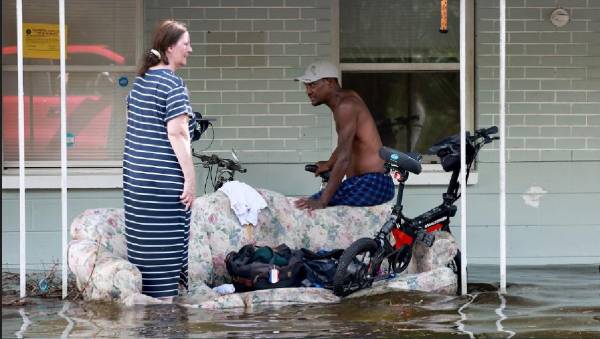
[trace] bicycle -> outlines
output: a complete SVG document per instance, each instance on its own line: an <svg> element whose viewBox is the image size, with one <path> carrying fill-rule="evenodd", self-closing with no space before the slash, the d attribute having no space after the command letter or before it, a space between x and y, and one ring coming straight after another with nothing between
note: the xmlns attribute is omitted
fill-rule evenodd
<svg viewBox="0 0 600 339"><path fill-rule="evenodd" d="M321 182L319 190L322 190L325 186L329 180L330 175L330 171L326 171L319 174L320 179L321 177ZM305 165L305 171L312 172L310 173L315 173L318 168L319 167L315 164L309 164Z"/></svg>
<svg viewBox="0 0 600 339"><path fill-rule="evenodd" d="M207 193L207 185L210 181L214 191L216 191L223 186L226 182L235 180L235 172L246 173L248 169L243 168L234 150L232 150L232 159L221 158L215 154L208 155L199 153L192 149L192 155L200 159L201 163L204 168L208 169L204 189L204 193ZM213 171L216 166L216 170L213 177Z"/></svg>
<svg viewBox="0 0 600 339"><path fill-rule="evenodd" d="M395 204L392 209L390 218L385 222L373 238L362 238L357 240L348 247L340 257L337 270L334 276L333 291L337 296L345 296L358 290L371 286L374 281L402 272L407 268L412 256L412 249L416 240L431 248L435 240L434 231L450 231L450 218L456 215L457 208L454 204L460 197L458 180L460 171L460 140L457 134L435 144L428 150L433 154L437 154L444 170L452 173L447 189L443 196L443 202L438 206L412 219L404 216L402 202L404 187L410 173L417 175L421 172L421 155L417 153L405 153L383 146L378 153L384 159L386 171L392 173L398 181L398 190ZM467 180L473 162L482 146L499 138L492 136L498 132L496 125L486 129L478 129L472 137L467 131L466 140L467 157L466 162L466 176ZM458 276L458 286L461 282L460 269L460 250L449 265ZM385 259L388 263L387 271L379 270ZM393 237L394 243L390 243Z"/></svg>
<svg viewBox="0 0 600 339"><path fill-rule="evenodd" d="M191 141L198 141L205 132L211 127L213 133L209 145L198 153L192 146L192 155L200 160L200 164L205 168L208 169L204 189L204 193L207 193L207 185L210 181L214 191L216 191L223 186L226 182L235 180L235 172L246 173L246 169L242 167L234 149L231 150L232 159L221 158L215 154L208 155L201 153L210 147L214 140L214 128L212 122L216 120L213 118L203 118L201 113L197 112L193 112L197 122L196 127L191 135ZM213 170L216 165L216 172L213 177ZM198 165L198 163L194 163L194 165Z"/></svg>

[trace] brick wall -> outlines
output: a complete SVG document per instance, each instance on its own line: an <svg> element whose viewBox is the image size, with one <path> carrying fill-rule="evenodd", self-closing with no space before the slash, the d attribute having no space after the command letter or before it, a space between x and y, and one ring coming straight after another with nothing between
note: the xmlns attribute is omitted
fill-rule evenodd
<svg viewBox="0 0 600 339"><path fill-rule="evenodd" d="M507 0L507 44L506 49L507 101L506 112L508 161L514 162L527 161L573 161L600 160L600 0ZM499 12L497 0L478 0L476 11L476 32L477 123L483 127L498 122L498 51ZM550 21L550 13L556 8L558 3L570 13L571 21L562 28L555 27ZM489 152L481 156L497 160L497 153Z"/></svg>
<svg viewBox="0 0 600 339"><path fill-rule="evenodd" d="M233 146L246 163L289 163L321 160L329 156L332 144L332 124L331 113L324 107L311 107L301 84L292 80L296 76L302 74L305 66L316 59L331 57L331 5L329 0L156 0L144 1L146 49L156 23L169 16L187 24L192 39L193 56L188 59L188 66L179 73L187 83L194 109L202 112L205 116L215 118L215 140L210 148L211 152L228 152ZM201 142L196 145L199 149L208 146L208 142Z"/></svg>

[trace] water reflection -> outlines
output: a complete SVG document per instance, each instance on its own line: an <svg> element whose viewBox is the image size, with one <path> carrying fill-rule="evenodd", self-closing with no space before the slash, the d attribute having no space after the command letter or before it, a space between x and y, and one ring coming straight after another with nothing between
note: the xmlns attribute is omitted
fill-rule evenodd
<svg viewBox="0 0 600 339"><path fill-rule="evenodd" d="M61 336L61 338L68 338L68 337L72 330L74 326L74 322L68 316L67 317L65 312L69 309L70 303L71 302L66 301L63 305L62 309L59 313L58 311L58 316L65 319L66 320L68 324L64 330Z"/></svg>
<svg viewBox="0 0 600 339"><path fill-rule="evenodd" d="M457 311L460 316L460 319L455 322L459 331L468 335L470 339L475 337L474 336L473 332L465 330L464 322L468 319L464 311L468 306L474 302L476 297L477 297L477 294L467 294L467 297L469 297L469 301L460 307Z"/></svg>
<svg viewBox="0 0 600 339"><path fill-rule="evenodd" d="M189 333L188 323L189 325L188 308L177 305L142 305L136 308L136 312L126 312L132 324L136 324L134 331L133 336L140 337L165 338L178 338L187 336Z"/></svg>
<svg viewBox="0 0 600 339"><path fill-rule="evenodd" d="M25 308L19 308L19 311L18 311L22 318L23 322L19 330L20 331L15 332L16 337L19 338L23 338L25 332L31 323L30 319L28 317L25 312Z"/></svg>
<svg viewBox="0 0 600 339"><path fill-rule="evenodd" d="M500 300L500 305L495 311L496 314L500 317L496 322L497 331L507 333L509 336L506 338L512 338L516 333L512 331L508 330L505 330L502 324L503 319L504 320L508 318L506 316L503 312L506 307L506 300L503 294L499 292L498 291L498 296Z"/></svg>
<svg viewBox="0 0 600 339"><path fill-rule="evenodd" d="M127 308L111 303L64 302L50 299L32 299L23 307L3 307L2 337L126 337L167 338L194 337L335 337L346 336L354 338L373 337L407 337L428 336L438 338L472 338L489 337L500 338L523 337L554 338L600 338L600 278L597 267L551 267L510 269L507 294L499 294L494 279L497 275L496 268L470 268L469 295L455 296L415 292L394 293L364 298L345 300L337 304L281 306L257 306L251 309L219 310L208 310L188 308L176 305L146 305Z"/></svg>

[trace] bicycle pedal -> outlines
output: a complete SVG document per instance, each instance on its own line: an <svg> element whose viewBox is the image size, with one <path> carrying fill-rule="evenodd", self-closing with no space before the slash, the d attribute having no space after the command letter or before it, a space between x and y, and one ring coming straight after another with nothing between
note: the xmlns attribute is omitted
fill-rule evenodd
<svg viewBox="0 0 600 339"><path fill-rule="evenodd" d="M417 233L416 238L416 240L420 241L428 247L431 247L433 244L435 240L435 236L431 233L426 232L426 231L421 230Z"/></svg>

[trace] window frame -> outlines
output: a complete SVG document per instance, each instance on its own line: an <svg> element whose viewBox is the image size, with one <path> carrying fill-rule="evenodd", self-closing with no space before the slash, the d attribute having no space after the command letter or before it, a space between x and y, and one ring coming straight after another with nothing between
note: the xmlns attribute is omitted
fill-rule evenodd
<svg viewBox="0 0 600 339"><path fill-rule="evenodd" d="M363 73L382 72L382 73L405 72L460 71L460 62L451 63L340 63L340 0L332 0L332 59L337 63L340 73L340 83L343 84L342 72ZM475 117L475 60L474 27L475 19L473 2L466 1L466 29L465 34L466 42L466 93L465 114L467 130L473 130ZM440 164L423 164L423 172L417 176L410 176L407 185L447 185L451 175L443 170ZM468 185L476 184L478 180L478 174L473 170L470 175ZM334 124L332 124L332 145L337 145L337 135Z"/></svg>
<svg viewBox="0 0 600 339"><path fill-rule="evenodd" d="M114 160L101 161L81 160L72 160L67 162L69 177L67 188L122 188L122 161ZM143 0L135 0L135 15L137 19L135 27L135 64L131 65L66 65L65 72L124 72L137 73L137 63L143 52L144 15ZM55 161L25 161L26 188L60 188L60 159ZM4 138L2 138L2 185L3 189L14 189L19 187L18 161L5 161L4 156ZM60 65L23 65L23 72L60 72ZM17 71L17 65L2 65L2 71ZM90 176L94 176L94 180L90 180Z"/></svg>

